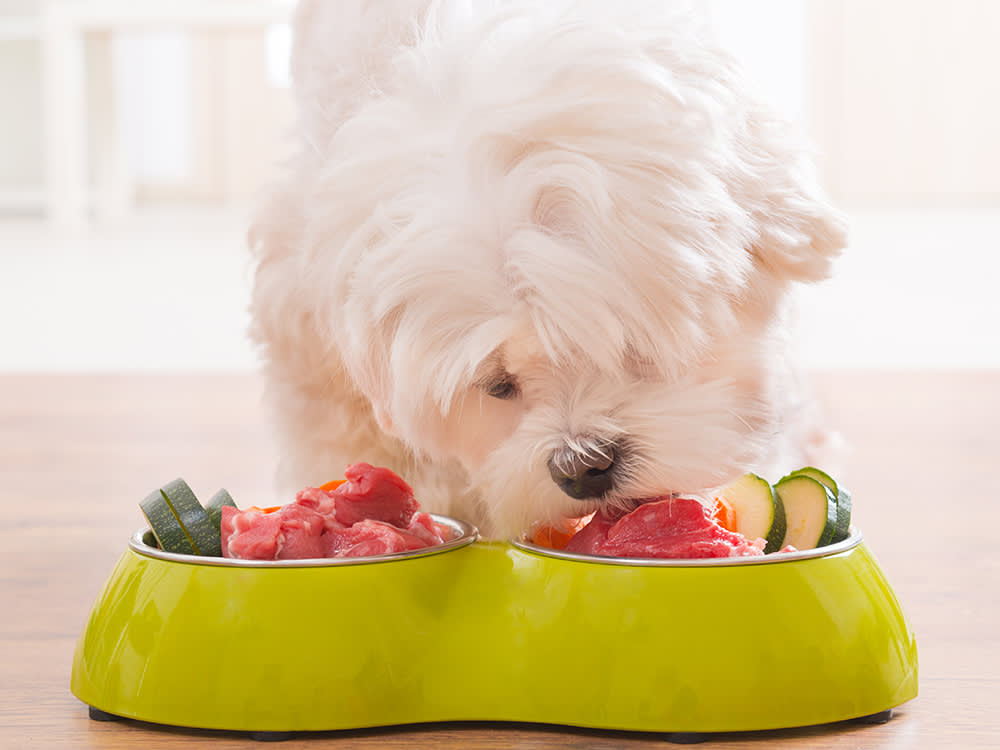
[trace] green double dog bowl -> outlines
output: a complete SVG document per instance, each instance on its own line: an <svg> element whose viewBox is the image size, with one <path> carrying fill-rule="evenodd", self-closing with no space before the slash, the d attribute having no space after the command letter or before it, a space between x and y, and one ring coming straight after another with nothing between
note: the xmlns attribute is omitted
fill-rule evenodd
<svg viewBox="0 0 1000 750"><path fill-rule="evenodd" d="M422 551L353 560L258 562L170 554L146 546L137 531L100 593L76 648L70 688L96 718L121 717L176 726L269 733L340 729L459 720L535 722L593 728L674 733L706 733L796 727L882 714L917 695L917 654L913 633L885 576L857 530L846 541L818 550L754 558L690 561L606 559L565 554L527 544L479 541L473 526L436 516L453 528L456 538L445 546Z"/></svg>

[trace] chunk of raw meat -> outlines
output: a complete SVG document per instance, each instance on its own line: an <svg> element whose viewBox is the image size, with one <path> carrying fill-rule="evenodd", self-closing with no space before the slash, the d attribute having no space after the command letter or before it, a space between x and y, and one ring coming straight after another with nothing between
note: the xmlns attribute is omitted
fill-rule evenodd
<svg viewBox="0 0 1000 750"><path fill-rule="evenodd" d="M356 463L345 469L346 482L335 489L332 494L336 503L336 520L347 527L364 519L378 520L406 529L412 517L420 508L414 497L412 488L390 470L371 466L365 463Z"/></svg>
<svg viewBox="0 0 1000 750"><path fill-rule="evenodd" d="M640 504L635 510L619 517L609 517L600 512L596 514L589 524L571 538L564 549L568 552L613 557L667 558L689 559L763 555L764 539L749 540L739 533L726 530L712 518L709 510L698 500L687 498L666 498Z"/></svg>
<svg viewBox="0 0 1000 750"><path fill-rule="evenodd" d="M391 471L366 464L354 464L344 472L349 481L330 492L317 488L306 488L297 493L295 501L276 509L266 510L252 508L242 511L227 506L222 509L221 534L223 557L264 560L370 556L419 549L443 543L448 536L448 529L435 523L429 514L421 512L410 487Z"/></svg>
<svg viewBox="0 0 1000 750"><path fill-rule="evenodd" d="M326 557L352 557L376 555L420 549L430 546L425 540L385 522L369 519L364 519L329 536L330 546ZM440 543L440 539L435 544Z"/></svg>

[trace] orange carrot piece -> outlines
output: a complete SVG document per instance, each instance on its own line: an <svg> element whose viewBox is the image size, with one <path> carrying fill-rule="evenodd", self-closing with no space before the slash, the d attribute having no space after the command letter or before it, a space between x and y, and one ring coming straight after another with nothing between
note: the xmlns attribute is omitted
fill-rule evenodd
<svg viewBox="0 0 1000 750"><path fill-rule="evenodd" d="M319 486L319 489L323 490L327 492L331 492L341 485L347 481L346 479L336 479L325 483Z"/></svg>
<svg viewBox="0 0 1000 750"><path fill-rule="evenodd" d="M574 519L565 519L557 525L539 525L531 532L530 539L534 544L552 549L560 550L564 548L571 538L591 520L593 514L582 518Z"/></svg>
<svg viewBox="0 0 1000 750"><path fill-rule="evenodd" d="M723 498L716 497L714 502L711 514L712 518L724 528L730 531L736 531L736 516L735 511L729 502Z"/></svg>
<svg viewBox="0 0 1000 750"><path fill-rule="evenodd" d="M557 529L552 526L540 526L534 533L531 538L532 543L548 548L558 550L563 549L573 535L573 532L568 532Z"/></svg>

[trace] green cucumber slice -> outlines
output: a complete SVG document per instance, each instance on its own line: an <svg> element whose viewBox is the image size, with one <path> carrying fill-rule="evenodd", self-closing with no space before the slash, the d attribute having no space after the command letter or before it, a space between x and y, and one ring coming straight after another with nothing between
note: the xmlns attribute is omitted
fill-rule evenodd
<svg viewBox="0 0 1000 750"><path fill-rule="evenodd" d="M214 528L218 530L221 526L222 510L223 506L237 507L237 506L230 494L226 489L222 488L215 493L212 497L205 505L205 510Z"/></svg>
<svg viewBox="0 0 1000 750"><path fill-rule="evenodd" d="M830 489L835 497L838 492L838 487L836 482L831 476L817 468L811 466L807 466L790 473L787 477L782 477L782 480L795 476L808 476L818 481Z"/></svg>
<svg viewBox="0 0 1000 750"><path fill-rule="evenodd" d="M808 466L793 472L788 476L808 476L820 482L830 489L837 501L837 519L836 526L831 543L842 541L849 536L852 506L852 499L850 494L846 489L839 487L837 482L826 473L814 467Z"/></svg>
<svg viewBox="0 0 1000 750"><path fill-rule="evenodd" d="M221 556L221 542L219 528L213 527L208 515L184 480L176 479L152 493L139 504L160 547L166 551L197 555Z"/></svg>
<svg viewBox="0 0 1000 750"><path fill-rule="evenodd" d="M166 551L184 554L197 554L188 534L180 523L176 515L159 488L148 495L144 500L139 503L141 510L147 521L159 547Z"/></svg>
<svg viewBox="0 0 1000 750"><path fill-rule="evenodd" d="M786 516L782 501L768 482L755 474L746 474L721 490L720 495L732 506L736 516L737 531L749 539L764 538L766 541L765 552L774 552L780 549L786 533Z"/></svg>
<svg viewBox="0 0 1000 750"><path fill-rule="evenodd" d="M159 544L157 540L155 535L151 529L146 529L141 538L144 545L154 548L158 548Z"/></svg>
<svg viewBox="0 0 1000 750"><path fill-rule="evenodd" d="M792 475L781 480L773 487L783 502L786 516L787 530L781 547L791 545L800 550L805 550L827 545L832 541L837 525L837 502L831 490L821 482L809 476L801 475Z"/></svg>
<svg viewBox="0 0 1000 750"><path fill-rule="evenodd" d="M852 510L852 498L849 492L842 487L838 489L837 500L837 519L835 531L831 541L832 544L844 540L850 535L850 529Z"/></svg>
<svg viewBox="0 0 1000 750"><path fill-rule="evenodd" d="M161 491L189 536L195 549L195 554L210 556L221 556L221 541L219 527L213 527L208 515L187 483L181 479L177 479L161 487Z"/></svg>

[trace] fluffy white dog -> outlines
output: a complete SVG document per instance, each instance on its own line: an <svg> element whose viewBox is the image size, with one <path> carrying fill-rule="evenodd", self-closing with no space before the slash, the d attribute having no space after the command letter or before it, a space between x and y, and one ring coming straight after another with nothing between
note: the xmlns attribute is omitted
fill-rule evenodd
<svg viewBox="0 0 1000 750"><path fill-rule="evenodd" d="M844 244L843 222L821 197L803 148L779 120L750 94L733 61L709 41L691 17L662 0L305 0L297 12L293 73L300 116L297 154L255 221L251 239L258 263L253 301L254 334L262 349L283 453L281 477L286 489L324 482L358 460L392 468L412 484L423 507L477 522L490 535L515 536L530 525L675 491L700 497L748 469L771 473L802 461L806 434L786 355L783 318L791 283L821 280Z"/></svg>

